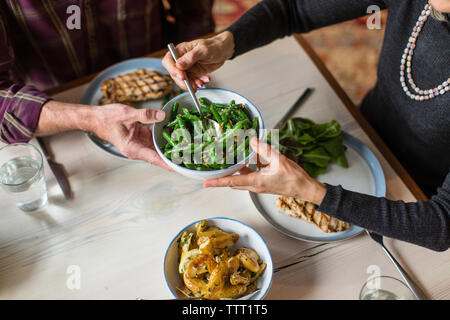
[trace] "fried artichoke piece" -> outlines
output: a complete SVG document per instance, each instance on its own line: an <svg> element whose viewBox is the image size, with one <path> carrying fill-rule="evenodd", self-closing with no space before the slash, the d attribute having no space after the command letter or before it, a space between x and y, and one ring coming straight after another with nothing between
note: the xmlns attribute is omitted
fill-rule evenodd
<svg viewBox="0 0 450 320"><path fill-rule="evenodd" d="M243 267L251 271L252 272L258 272L260 267L259 266L258 260L260 260L258 255L253 250L245 248L238 249L237 256L238 257Z"/></svg>
<svg viewBox="0 0 450 320"><path fill-rule="evenodd" d="M217 264L217 265L211 273L209 279L207 286L207 293L204 298L210 298L214 296L218 292L222 290L225 286L227 281L228 271L227 263L225 262L221 262Z"/></svg>
<svg viewBox="0 0 450 320"><path fill-rule="evenodd" d="M217 265L212 255L206 254L199 254L189 262L184 272L187 277L192 278L197 278L205 274L206 273L212 273L215 269Z"/></svg>
<svg viewBox="0 0 450 320"><path fill-rule="evenodd" d="M234 299L238 298L242 296L246 293L247 289L247 285L235 285L227 284L220 290L219 290L212 295L211 294L211 299Z"/></svg>
<svg viewBox="0 0 450 320"><path fill-rule="evenodd" d="M187 268L190 262L197 257L200 253L199 249L193 249L186 252L183 252L181 255L179 265L179 273L183 274Z"/></svg>
<svg viewBox="0 0 450 320"><path fill-rule="evenodd" d="M208 229L207 231L200 233L197 242L199 246L204 242L208 241L208 238L212 242L212 246L216 249L227 249L232 247L239 239L239 234L229 234L217 229L218 230L212 230Z"/></svg>
<svg viewBox="0 0 450 320"><path fill-rule="evenodd" d="M196 224L197 233L197 237L198 236L208 228L207 225L207 221L205 220L203 220Z"/></svg>
<svg viewBox="0 0 450 320"><path fill-rule="evenodd" d="M253 259L258 262L261 262L261 260L259 256L254 250L247 248L240 248L235 252L245 254Z"/></svg>
<svg viewBox="0 0 450 320"><path fill-rule="evenodd" d="M229 274L233 274L237 272L240 266L240 261L235 255L227 260L227 263Z"/></svg>
<svg viewBox="0 0 450 320"><path fill-rule="evenodd" d="M233 285L243 284L244 285L249 285L251 282L251 275L250 271L246 269L246 270L241 271L237 271L231 274L230 277L230 283Z"/></svg>
<svg viewBox="0 0 450 320"><path fill-rule="evenodd" d="M193 233L189 233L186 231L184 231L180 238L179 247L180 254L181 253L186 252L190 250L192 239L194 234Z"/></svg>
<svg viewBox="0 0 450 320"><path fill-rule="evenodd" d="M252 293L257 290L257 286L253 283L252 282L249 286L248 284L246 291L243 295L248 295Z"/></svg>
<svg viewBox="0 0 450 320"><path fill-rule="evenodd" d="M199 244L199 248L202 253L209 254L213 254L215 253L215 249L214 249L212 241L210 239L206 239L206 241L202 242Z"/></svg>
<svg viewBox="0 0 450 320"><path fill-rule="evenodd" d="M205 296L208 292L208 288L207 287L208 283L205 280L201 279L193 278L189 278L184 272L183 277L183 279L186 286L192 293L195 297L201 297Z"/></svg>
<svg viewBox="0 0 450 320"><path fill-rule="evenodd" d="M265 263L261 263L263 264L260 264L259 270L251 276L250 281L252 283L256 281L265 269L266 268L266 264Z"/></svg>

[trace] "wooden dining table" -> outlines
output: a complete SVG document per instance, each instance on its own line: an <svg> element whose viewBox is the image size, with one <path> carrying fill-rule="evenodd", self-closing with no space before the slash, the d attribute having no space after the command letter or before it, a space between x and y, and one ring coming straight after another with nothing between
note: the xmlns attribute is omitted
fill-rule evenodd
<svg viewBox="0 0 450 320"><path fill-rule="evenodd" d="M5 192L0 191L0 299L168 299L173 298L164 281L163 261L166 250L171 240L183 227L199 219L220 216L234 218L251 226L264 238L268 245L274 262L274 273L272 285L265 299L358 299L362 286L373 275L400 276L379 245L363 233L346 241L325 243L305 242L291 238L279 232L263 218L253 204L247 192L223 188L203 188L202 183L142 162L118 158L97 147L84 132L75 131L44 138L54 159L65 167L73 193L73 199L66 200L49 168L45 167L49 204L39 211L28 213L21 212ZM320 122L338 120L345 131L356 137L369 147L380 161L386 179L387 199L413 201L427 199L422 192L351 101L302 36L296 35L279 40L229 61L217 71L211 74L212 82L209 86L229 89L238 92L249 99L260 109L267 128L271 128L295 101L306 87L314 88L314 92L296 114ZM404 242L387 238L385 244L430 299L450 299L450 252L436 252ZM57 100L78 103L95 75L91 75L47 91ZM149 56L156 57L163 55L162 51Z"/></svg>

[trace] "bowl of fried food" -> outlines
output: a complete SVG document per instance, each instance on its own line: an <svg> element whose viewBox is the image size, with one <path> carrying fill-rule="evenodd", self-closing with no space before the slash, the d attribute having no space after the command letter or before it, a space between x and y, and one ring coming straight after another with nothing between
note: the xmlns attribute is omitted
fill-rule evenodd
<svg viewBox="0 0 450 320"><path fill-rule="evenodd" d="M263 299L271 285L273 273L273 265L271 255L267 245L261 236L253 229L247 225L234 219L219 217L194 222L181 230L174 238L167 249L164 260L164 274L167 286L176 299L198 299L221 300L227 299L258 300Z"/></svg>
<svg viewBox="0 0 450 320"><path fill-rule="evenodd" d="M196 94L199 99L202 115L197 111L190 95L186 92L179 95L169 101L163 108L166 114L166 119L154 125L153 130L154 145L158 153L168 166L176 172L193 179L202 180L223 177L237 172L250 162L255 153L251 148L249 142L251 138L256 135L260 140L263 136L264 123L261 114L255 105L238 93L229 90L216 88L198 89ZM214 120L219 124L220 130L211 127L209 120Z"/></svg>

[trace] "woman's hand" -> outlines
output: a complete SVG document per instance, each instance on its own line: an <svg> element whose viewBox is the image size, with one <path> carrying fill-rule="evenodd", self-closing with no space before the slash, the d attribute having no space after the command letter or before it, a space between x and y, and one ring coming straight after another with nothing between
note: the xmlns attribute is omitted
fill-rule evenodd
<svg viewBox="0 0 450 320"><path fill-rule="evenodd" d="M298 164L281 154L266 143L262 142L255 138L251 139L251 147L257 153L262 164L259 171L254 172L248 168L241 171L241 174L222 178L205 180L204 187L229 187L240 190L246 190L258 193L267 193L294 197L320 205L325 195L326 190L324 185L310 177Z"/></svg>
<svg viewBox="0 0 450 320"><path fill-rule="evenodd" d="M179 43L176 47L179 55L179 59L175 63L169 51L164 57L162 63L178 86L187 91L187 89L184 83L184 78L183 71L186 71L194 89L199 88L210 81L210 78L207 74L216 70L224 64L227 59L232 57L234 50L234 40L231 32L226 31L207 39L200 39L188 42Z"/></svg>
<svg viewBox="0 0 450 320"><path fill-rule="evenodd" d="M96 114L93 118L93 123L90 127L90 131L94 132L99 137L111 143L123 154L129 158L143 160L151 164L156 165L171 170L161 158L155 149L152 136L152 126L147 126L165 119L165 112L151 109L138 109L122 104L111 104L93 108Z"/></svg>

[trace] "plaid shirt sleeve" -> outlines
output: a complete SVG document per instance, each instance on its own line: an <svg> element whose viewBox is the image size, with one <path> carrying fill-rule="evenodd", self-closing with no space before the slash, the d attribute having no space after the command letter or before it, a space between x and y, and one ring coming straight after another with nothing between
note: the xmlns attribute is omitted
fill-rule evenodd
<svg viewBox="0 0 450 320"><path fill-rule="evenodd" d="M14 61L14 53L8 40L5 23L0 9L0 139L6 143L23 142L28 142L33 136L37 126L41 110L44 104L51 98L44 93L31 86L26 86L11 80L10 74Z"/></svg>

